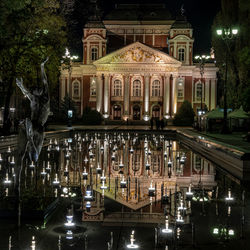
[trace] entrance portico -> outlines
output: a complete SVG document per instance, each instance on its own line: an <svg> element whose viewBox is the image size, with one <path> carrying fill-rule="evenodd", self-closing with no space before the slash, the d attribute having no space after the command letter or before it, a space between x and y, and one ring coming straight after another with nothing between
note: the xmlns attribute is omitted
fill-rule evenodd
<svg viewBox="0 0 250 250"><path fill-rule="evenodd" d="M149 120L153 111L152 107L156 105L163 108L158 112L161 118L173 116L176 112L177 108L176 80L178 75L178 70L182 63L162 52L158 51L138 42L136 42L112 53L107 55L93 63L96 67L97 82L96 109L103 114L104 118L113 117L117 117L117 114L111 114L118 111L111 107L119 105L123 119L140 119Z"/></svg>

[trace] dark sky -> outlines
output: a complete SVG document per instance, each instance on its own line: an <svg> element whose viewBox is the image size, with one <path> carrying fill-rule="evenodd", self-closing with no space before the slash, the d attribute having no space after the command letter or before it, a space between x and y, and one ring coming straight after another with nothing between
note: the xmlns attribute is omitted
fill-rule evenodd
<svg viewBox="0 0 250 250"><path fill-rule="evenodd" d="M194 36L195 40L194 45L194 49L195 53L209 53L211 45L211 27L214 18L216 14L220 9L220 0L153 0L155 1L149 0L101 0L103 4L104 8L104 12L108 12L116 3L136 3L140 2L145 3L145 2L150 3L154 3L158 2L165 3L168 9L175 15L179 12L182 4L184 4L185 13L188 21L192 24L194 31Z"/></svg>

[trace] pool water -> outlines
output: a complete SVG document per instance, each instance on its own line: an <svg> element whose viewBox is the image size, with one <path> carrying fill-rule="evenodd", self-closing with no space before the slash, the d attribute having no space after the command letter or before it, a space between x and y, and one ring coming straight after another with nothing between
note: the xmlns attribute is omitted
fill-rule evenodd
<svg viewBox="0 0 250 250"><path fill-rule="evenodd" d="M190 249L194 248L205 249L247 249L249 229L249 193L247 187L242 185L240 181L223 171L212 163L212 159L206 159L185 146L172 135L167 134L129 133L124 131L116 132L84 132L78 131L64 137L55 137L46 141L37 163L31 163L25 156L21 189L22 225L18 230L16 216L14 187L15 177L15 148L10 148L1 153L0 162L1 190L0 249L127 249L131 248L146 249Z"/></svg>

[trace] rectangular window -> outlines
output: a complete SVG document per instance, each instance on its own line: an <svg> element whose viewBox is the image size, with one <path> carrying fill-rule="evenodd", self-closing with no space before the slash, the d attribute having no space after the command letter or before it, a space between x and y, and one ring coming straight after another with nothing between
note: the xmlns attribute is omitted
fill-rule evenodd
<svg viewBox="0 0 250 250"><path fill-rule="evenodd" d="M180 78L178 79L178 83L177 96L178 100L183 100L184 96L184 79Z"/></svg>
<svg viewBox="0 0 250 250"><path fill-rule="evenodd" d="M94 77L90 79L90 96L92 97L96 97L96 81Z"/></svg>

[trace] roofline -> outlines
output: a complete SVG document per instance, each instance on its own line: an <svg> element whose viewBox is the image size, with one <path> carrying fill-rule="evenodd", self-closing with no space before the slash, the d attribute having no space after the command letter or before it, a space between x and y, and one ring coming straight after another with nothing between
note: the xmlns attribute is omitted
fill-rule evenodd
<svg viewBox="0 0 250 250"><path fill-rule="evenodd" d="M138 41L135 42L130 44L129 44L108 54L101 58L93 62L94 65L98 64L97 62L102 60L104 57L111 56L119 51L125 50L125 48L131 47L131 46L136 44L144 46L156 51L161 54L163 54L167 56L168 57L169 57L175 61L176 61L176 64L179 64L179 67L183 64L175 58L164 52L153 47L147 45Z"/></svg>
<svg viewBox="0 0 250 250"><path fill-rule="evenodd" d="M143 21L133 20L103 20L104 25L108 25L113 24L117 25L121 24L138 25L167 25L171 25L176 21L174 20L147 20L141 20Z"/></svg>

